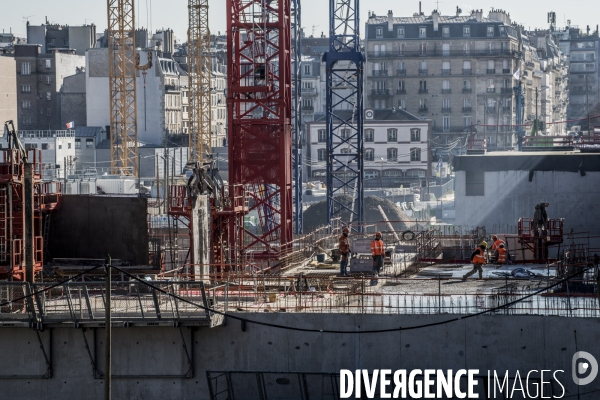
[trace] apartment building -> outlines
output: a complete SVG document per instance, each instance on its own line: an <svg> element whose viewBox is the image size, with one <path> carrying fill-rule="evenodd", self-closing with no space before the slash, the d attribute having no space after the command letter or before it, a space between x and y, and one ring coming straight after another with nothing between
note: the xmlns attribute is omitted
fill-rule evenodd
<svg viewBox="0 0 600 400"><path fill-rule="evenodd" d="M77 55L73 50L57 51L50 53L41 53L41 45L15 45L15 55L17 75L17 102L19 127L23 130L58 130L62 129L60 101L61 89L65 77L72 75L85 66L85 57Z"/></svg>
<svg viewBox="0 0 600 400"><path fill-rule="evenodd" d="M419 12L410 17L393 17L393 11L389 11L387 16L370 15L366 25L366 105L376 110L396 107L432 120L432 134L438 142L447 143L476 132L478 137L488 139L488 149L501 149L513 147L517 140L514 135L516 120L516 88L521 79L523 88L525 114L529 115L534 107L533 88L541 85L540 63L535 48L522 41L526 40L521 28L512 24L508 13L502 10L493 10L484 18L482 10L474 10L468 15L461 15L461 10L457 8L456 15L443 16L435 10L428 16Z"/></svg>
<svg viewBox="0 0 600 400"><path fill-rule="evenodd" d="M96 46L96 26L93 24L89 25L75 26L56 24L49 24L46 20L46 24L38 25L31 25L28 20L27 25L27 43L34 45L41 45L41 54L52 53L56 51L74 50L75 54L83 56L88 49Z"/></svg>
<svg viewBox="0 0 600 400"><path fill-rule="evenodd" d="M586 119L589 111L600 102L600 38L597 30L590 33L589 27L584 33L578 26L570 25L565 28L555 29L552 34L558 42L561 50L569 59L569 104L567 117L571 121L569 125L587 125ZM592 125L599 123L592 121Z"/></svg>
<svg viewBox="0 0 600 400"><path fill-rule="evenodd" d="M402 184L408 185L414 181L426 177L428 164L428 148L430 121L421 119L407 111L393 108L385 110L365 110L363 137L364 143L364 175L366 187L398 187ZM306 155L308 180L323 180L326 174L327 151L326 146L327 137L325 116L321 114L315 121L307 123L307 142ZM337 115L344 117L351 118L352 110L338 112Z"/></svg>

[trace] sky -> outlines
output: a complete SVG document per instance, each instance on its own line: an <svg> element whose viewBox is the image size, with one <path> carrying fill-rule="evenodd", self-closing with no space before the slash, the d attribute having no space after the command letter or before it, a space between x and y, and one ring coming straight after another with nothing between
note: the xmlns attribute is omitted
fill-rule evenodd
<svg viewBox="0 0 600 400"><path fill-rule="evenodd" d="M547 12L556 11L558 27L565 26L568 19L583 29L589 24L592 32L600 21L600 14L592 12L597 10L597 2L593 0L573 0L573 2L561 0L548 0L544 2L516 0L493 1L489 0L470 0L444 1L422 0L422 10L428 16L436 7L445 15L453 15L458 5L466 15L474 8L484 9L484 16L492 7L503 9L510 13L512 19L528 28L547 28ZM0 28L7 32L11 29L20 36L26 37L26 19L37 25L44 23L47 16L49 22L72 25L95 24L98 32L102 32L107 26L106 0L24 0L18 1L0 0L4 5L0 14ZM178 41L185 41L187 26L187 0L136 0L136 27L149 27L154 31L163 28L172 28ZM386 15L388 10L393 10L395 16L409 16L418 11L419 4L418 0L403 1L397 0L361 0L361 35L369 10L379 15ZM313 31L317 35L328 30L328 9L326 0L302 0L302 25L309 36ZM209 23L211 32L225 34L226 24L225 0L209 0Z"/></svg>

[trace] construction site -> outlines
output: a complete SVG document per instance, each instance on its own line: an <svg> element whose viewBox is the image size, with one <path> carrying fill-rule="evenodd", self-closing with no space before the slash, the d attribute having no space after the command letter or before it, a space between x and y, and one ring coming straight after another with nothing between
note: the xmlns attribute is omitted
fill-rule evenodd
<svg viewBox="0 0 600 400"><path fill-rule="evenodd" d="M554 197L541 198L516 220L493 226L464 226L437 222L428 210L408 217L401 207L381 197L364 196L363 79L365 56L360 44L359 0L330 0L330 47L323 57L327 73L327 169L323 205L303 203L302 149L299 46L300 0L227 0L228 176L221 176L211 150L208 0L189 0L188 59L190 115L189 160L185 174L172 177L164 198L137 195L105 196L63 194L61 182L42 180L41 150L24 148L11 122L4 125L11 146L0 151L0 348L5 357L0 369L1 397L19 399L109 398L148 399L340 399L340 369L413 368L479 368L483 382L486 370L510 370L510 383L529 370L565 370L563 397L598 399L600 380L581 388L570 381L569 360L578 349L595 350L600 339L600 233L590 213L589 230L576 230L566 217L552 213ZM111 118L111 171L118 176L138 177L135 75L149 68L136 57L134 4L132 0L108 0ZM473 269L473 251L495 236L505 244L507 257L502 263L488 246L480 275L464 276ZM340 238L345 227L349 230L348 276L340 276ZM467 165L485 152L485 145L471 138L469 154L456 156L456 165ZM379 231L385 246L383 268L376 274L371 241ZM312 214L319 224L308 232L303 228L304 214ZM562 388L543 381L539 384L558 396ZM430 200L429 183L418 191L424 202ZM598 185L598 171L588 165L587 176ZM524 151L538 142L524 138ZM354 110L350 119L340 110ZM481 384L479 398L488 398ZM542 150L554 151L546 141Z"/></svg>

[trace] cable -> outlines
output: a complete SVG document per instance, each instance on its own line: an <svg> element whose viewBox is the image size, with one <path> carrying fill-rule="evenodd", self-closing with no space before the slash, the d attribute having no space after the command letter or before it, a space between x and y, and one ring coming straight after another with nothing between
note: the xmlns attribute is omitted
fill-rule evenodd
<svg viewBox="0 0 600 400"><path fill-rule="evenodd" d="M90 272L104 266L97 266L82 272L72 277L65 280L66 281L59 282L43 289L32 293L28 295L20 297L4 303L0 303L0 307L6 306L11 304L17 301L23 300L36 295L52 289L61 285L84 275Z"/></svg>
<svg viewBox="0 0 600 400"><path fill-rule="evenodd" d="M489 309L480 312L433 323L404 327L393 328L377 330L357 331L315 329L295 327L258 321L245 318L212 309L183 298L162 289L146 281L140 279L126 271L116 267L111 267L117 270L133 279L150 287L164 294L175 298L183 302L207 311L233 319L253 324L287 330L315 333L356 334L369 334L395 332L422 329L446 324L475 317L511 306L568 281L575 276L594 267L588 267L583 270L542 289L503 305Z"/></svg>

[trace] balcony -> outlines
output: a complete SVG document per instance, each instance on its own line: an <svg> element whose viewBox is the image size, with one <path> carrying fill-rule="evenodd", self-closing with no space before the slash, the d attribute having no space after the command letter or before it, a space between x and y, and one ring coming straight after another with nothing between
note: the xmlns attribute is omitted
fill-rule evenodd
<svg viewBox="0 0 600 400"><path fill-rule="evenodd" d="M398 69L396 72L397 75L400 76L405 76L406 74L406 69Z"/></svg>
<svg viewBox="0 0 600 400"><path fill-rule="evenodd" d="M164 85L165 91L179 91L179 89L180 89L178 85Z"/></svg>
<svg viewBox="0 0 600 400"><path fill-rule="evenodd" d="M462 91L462 93L472 93L472 89L470 88L463 88Z"/></svg>
<svg viewBox="0 0 600 400"><path fill-rule="evenodd" d="M428 90L426 89L419 89L418 93L421 94L427 94L428 92Z"/></svg>
<svg viewBox="0 0 600 400"><path fill-rule="evenodd" d="M487 88L486 91L486 93L494 93L496 92L495 87L490 87L492 88Z"/></svg>
<svg viewBox="0 0 600 400"><path fill-rule="evenodd" d="M419 69L418 71L419 75L427 75L428 71L427 69Z"/></svg>
<svg viewBox="0 0 600 400"><path fill-rule="evenodd" d="M449 94L451 93L451 89L449 88L445 88L447 89L441 89L441 93L444 94Z"/></svg>
<svg viewBox="0 0 600 400"><path fill-rule="evenodd" d="M444 113L451 113L451 107L442 107L441 112Z"/></svg>
<svg viewBox="0 0 600 400"><path fill-rule="evenodd" d="M504 74L510 74L511 72L511 70L509 69L504 69L503 67L502 72Z"/></svg>
<svg viewBox="0 0 600 400"><path fill-rule="evenodd" d="M437 133L446 133L453 132L458 133L469 132L473 131L471 126L453 126L449 125L451 126L436 126L432 127L432 132Z"/></svg>
<svg viewBox="0 0 600 400"><path fill-rule="evenodd" d="M426 112L428 111L428 107L426 106L420 106L418 110L420 112Z"/></svg>
<svg viewBox="0 0 600 400"><path fill-rule="evenodd" d="M442 69L441 72L442 70L442 75L451 75L451 69Z"/></svg>
<svg viewBox="0 0 600 400"><path fill-rule="evenodd" d="M406 94L406 89L397 89L397 94Z"/></svg>
<svg viewBox="0 0 600 400"><path fill-rule="evenodd" d="M470 106L468 107L463 107L462 110L464 112L472 112L472 107Z"/></svg>
<svg viewBox="0 0 600 400"><path fill-rule="evenodd" d="M302 105L302 111L310 112L314 112L314 106L312 105Z"/></svg>
<svg viewBox="0 0 600 400"><path fill-rule="evenodd" d="M497 49L489 50L471 50L473 49L466 50L462 49L458 50L444 50L440 48L435 50L428 48L426 52L422 52L420 49L416 50L405 50L401 53L385 52L368 52L367 55L370 58L400 58L423 57L443 57L452 56L461 57L466 55L476 57L518 57L518 52L515 50Z"/></svg>
<svg viewBox="0 0 600 400"><path fill-rule="evenodd" d="M308 93L316 93L316 88L314 87L302 87L301 91L303 94Z"/></svg>
<svg viewBox="0 0 600 400"><path fill-rule="evenodd" d="M463 75L471 75L472 73L472 69L468 68L470 69L466 69L464 67L462 71Z"/></svg>
<svg viewBox="0 0 600 400"><path fill-rule="evenodd" d="M388 76L388 71L386 70L373 70L372 72L372 76L376 77L379 76Z"/></svg>
<svg viewBox="0 0 600 400"><path fill-rule="evenodd" d="M367 54L368 58L389 58L391 57L402 56L402 53L395 53L384 51L379 51L375 52L368 52Z"/></svg>
<svg viewBox="0 0 600 400"><path fill-rule="evenodd" d="M512 94L513 90L512 87L502 87L501 90L501 94Z"/></svg>
<svg viewBox="0 0 600 400"><path fill-rule="evenodd" d="M371 94L377 96L389 96L390 94L390 90L388 89L372 89L372 90Z"/></svg>
<svg viewBox="0 0 600 400"><path fill-rule="evenodd" d="M496 72L496 70L494 69L486 69L486 74L495 74Z"/></svg>

